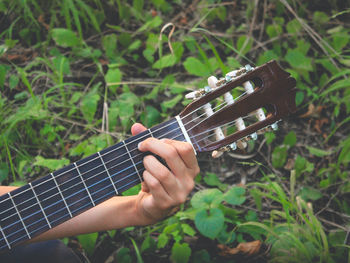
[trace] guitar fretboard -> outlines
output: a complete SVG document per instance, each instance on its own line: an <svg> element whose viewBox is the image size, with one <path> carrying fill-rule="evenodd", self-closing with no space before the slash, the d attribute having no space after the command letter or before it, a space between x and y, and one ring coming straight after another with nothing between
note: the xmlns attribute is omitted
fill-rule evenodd
<svg viewBox="0 0 350 263"><path fill-rule="evenodd" d="M83 212L114 196L119 195L126 190L138 184L143 180L142 175L144 170L143 161L144 156L151 153L143 153L138 150L138 144L149 137L174 139L181 141L186 141L177 120L174 118L117 144L76 162L0 197L0 250L9 249L17 244L30 239L58 225Z"/></svg>

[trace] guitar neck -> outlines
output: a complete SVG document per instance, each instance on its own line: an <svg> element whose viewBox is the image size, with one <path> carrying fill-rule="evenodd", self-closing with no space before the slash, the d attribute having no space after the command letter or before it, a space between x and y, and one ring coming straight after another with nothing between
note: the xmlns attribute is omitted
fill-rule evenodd
<svg viewBox="0 0 350 263"><path fill-rule="evenodd" d="M0 251L30 239L52 228L89 209L114 196L118 195L143 181L142 175L144 170L143 161L144 156L151 153L143 153L138 150L138 144L149 137L174 139L181 141L186 141L182 124L177 117L170 120L119 143L67 166L63 168L4 195L0 197Z"/></svg>

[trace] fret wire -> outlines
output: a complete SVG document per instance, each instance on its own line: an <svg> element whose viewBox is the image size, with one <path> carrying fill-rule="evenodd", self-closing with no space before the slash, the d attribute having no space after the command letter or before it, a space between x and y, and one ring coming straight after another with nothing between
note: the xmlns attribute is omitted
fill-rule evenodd
<svg viewBox="0 0 350 263"><path fill-rule="evenodd" d="M182 132L187 142L190 143L195 153L196 155L197 153L194 147L186 130L182 122L180 117L179 116L178 114L176 117L175 117Z"/></svg>
<svg viewBox="0 0 350 263"><path fill-rule="evenodd" d="M83 178L77 165L75 161L74 164L76 168L76 169L78 172L79 176L81 179L86 191L87 191L88 195L89 196L91 201L94 207L95 205L96 207L94 200L93 200L89 190L85 182L84 178Z"/></svg>
<svg viewBox="0 0 350 263"><path fill-rule="evenodd" d="M133 172L133 173L114 182L112 183L118 183L131 176L135 174L137 172ZM104 187L94 192L94 194L95 194L109 187L109 185ZM79 202L80 201L85 199L87 197L84 197L72 203L71 205L73 205ZM61 211L62 209L62 208L48 215L51 216ZM71 195L67 197L69 198L73 196L78 193L79 193L85 189L81 189L76 193L72 195ZM122 170L115 174L115 175L130 168L131 166ZM53 205L54 205L61 201L58 201L53 204L45 208L48 208ZM139 162L135 164L139 164L143 162ZM108 178L106 178L102 180L106 180ZM30 227L33 223L29 225ZM76 210L72 211L75 212L75 211ZM15 232L16 233L19 231ZM63 200L65 200L64 198ZM55 222L54 220L53 222ZM12 234L14 234L13 232ZM5 228L6 230L6 227Z"/></svg>
<svg viewBox="0 0 350 263"><path fill-rule="evenodd" d="M3 236L6 243L9 249L11 249L11 246L7 239L7 238L1 226L0 227L0 232L2 233L2 237Z"/></svg>
<svg viewBox="0 0 350 263"><path fill-rule="evenodd" d="M176 120L173 122L172 123L171 120L166 125L155 130L156 131L162 130L163 129L167 127L176 123ZM116 150L120 149L120 147L114 149L109 152L105 153L102 155L101 156L109 154ZM71 168L70 170L66 171L61 174L56 175L59 176L60 176L67 173L68 172L72 170ZM81 165L83 165L88 163L96 159L97 158L95 158L85 163ZM170 131L163 134L165 135L170 133L174 131ZM44 181L39 184L35 186L37 186L42 185L40 184L47 182L45 181ZM150 129L148 129L150 132L152 137L154 137ZM71 179L67 181L63 183L62 184L62 185L68 182L73 179ZM45 193L50 190L50 189L44 192L42 193ZM131 141L130 143L126 144L127 145L133 142ZM58 186L57 182L55 182L57 186ZM143 137L147 136L148 135L144 135ZM24 192L28 190L27 188ZM182 118L182 119L186 117L186 116ZM26 202L25 200L23 203ZM94 169L98 167L93 168ZM17 195L18 194L14 195L17 196ZM179 129L181 128L176 128ZM41 195L40 193L39 196ZM7 211L6 209L5 212ZM0 214L2 213L1 211ZM138 139L140 139L139 137ZM125 145L125 143L123 144Z"/></svg>
<svg viewBox="0 0 350 263"><path fill-rule="evenodd" d="M141 183L142 181L142 180L138 170L134 162L128 149L125 143L125 141L123 141L125 147L132 163L139 177L140 181Z"/></svg>
<svg viewBox="0 0 350 263"><path fill-rule="evenodd" d="M67 208L68 208L69 213L71 214L71 212L69 208L69 207L65 201L65 200L59 187L56 180L53 175L54 174L51 174L58 189L62 197L62 199L65 203ZM135 168L135 170L137 173L140 179L139 172L140 171L138 171L134 162L132 158L131 161L132 161ZM139 180L133 180L135 181L130 182L124 186L123 187L123 188L130 184L135 182ZM180 136L183 136L181 135L175 135L177 136L172 139L174 139ZM126 148L130 157L131 157L129 150ZM118 182L123 180L123 179L123 178L117 181ZM152 132L150 130L150 134L153 136ZM125 146L126 146L125 142L123 142ZM173 124L175 123L170 123ZM107 194L108 195L111 193ZM62 211L62 208L61 209Z"/></svg>
<svg viewBox="0 0 350 263"><path fill-rule="evenodd" d="M50 229L52 228L52 227L43 208L34 189L31 183L29 183L30 187L32 190L39 206L40 206L40 208L47 222Z"/></svg>
<svg viewBox="0 0 350 263"><path fill-rule="evenodd" d="M12 197L10 192L8 192L8 195L13 204L16 211L23 226L30 240L31 238L31 237L27 229L26 225L25 225L23 220L20 214L14 201Z"/></svg>
<svg viewBox="0 0 350 263"><path fill-rule="evenodd" d="M60 192L62 197L64 198L62 198L69 210L69 212L71 212L69 208L69 207L65 201L65 199L62 194L61 192ZM178 135L175 137L172 138L174 139L178 137L183 135L180 135L182 134ZM126 168L119 172L122 172L124 170L130 168L128 167ZM100 180L99 182L95 183L94 185L95 185L101 182ZM75 194L71 195L67 198L74 196ZM54 180L56 184L57 187L57 183L54 177ZM78 193L84 190L84 189L81 190L77 192ZM106 178L102 180L103 182L106 179L108 178ZM166 134L163 135L165 135L169 133L168 131ZM142 162L138 162L137 164L141 163ZM60 190L60 188L58 188L59 192ZM136 168L136 172L138 172L137 170ZM53 205L57 203L57 202L53 204ZM119 179L118 183L120 181ZM116 166L118 166L117 164ZM67 190L66 188L65 190Z"/></svg>
<svg viewBox="0 0 350 263"><path fill-rule="evenodd" d="M122 189L131 184L139 181L139 179L137 179L130 182L123 186L122 185ZM87 196L84 197L78 200L71 204L73 205L87 198ZM65 216L61 216L61 217L52 221L52 223L53 223L62 219ZM113 192L109 192L111 193L108 193L103 196L98 198L97 200L101 199L107 196ZM99 192L105 189L110 186L106 186L95 192L95 193ZM126 178L122 178L118 180L112 183L117 183L125 179ZM12 243L15 243L16 241L21 239L23 237L20 237L13 241ZM63 209L62 208L60 209L54 213L53 213L48 216L51 216L56 213ZM35 230L37 231L43 228L45 226L42 226L38 228ZM78 209L74 210L73 209L73 213L77 212L80 210ZM86 204L82 206L79 208L83 208L89 204ZM31 224L34 224L42 220L42 219L39 220ZM133 172L130 176L135 174L135 172ZM17 230L15 233L10 233L13 234L14 234L18 232Z"/></svg>
<svg viewBox="0 0 350 263"><path fill-rule="evenodd" d="M151 136L154 138L153 134L150 128L148 130Z"/></svg>
<svg viewBox="0 0 350 263"><path fill-rule="evenodd" d="M111 176L108 169L107 168L103 159L100 153L101 152L97 152L99 156L106 171L110 180L115 191L117 195L119 195L118 191L115 185L114 184Z"/></svg>
<svg viewBox="0 0 350 263"><path fill-rule="evenodd" d="M57 187L58 189L59 191L60 192L55 194L55 195L60 193L63 200L70 211L69 207L65 201L65 198L63 196L62 192L61 192L59 187ZM59 185L57 183L55 177L53 177L54 181L56 185L57 186ZM103 179L103 180L96 183L90 186L92 186L98 184L98 183L103 181L106 179ZM178 136L172 138L172 139L176 139L177 137L182 136L181 133L180 135L176 135ZM69 198L75 195L75 194L71 195L67 197ZM123 170L130 168L128 167L126 168L121 171L118 172L120 172L125 171ZM120 163L114 166L112 167L117 167ZM48 199L49 198L51 198L52 197L48 197L48 198L44 199L44 201ZM83 191L83 189L77 192L78 193L82 191ZM128 161L128 159L126 159L126 160L122 162L122 163L126 161ZM71 188L71 187L64 190L65 191ZM48 208L52 206L52 205L49 206L45 208ZM134 165L141 163L142 162L139 162ZM166 134L163 135L165 135L169 133L168 131ZM137 156L141 155L140 153L139 155L135 155ZM57 203L57 202L53 204L53 205ZM108 169L107 171L109 172ZM99 174L101 174L100 172ZM75 186L74 184L73 186Z"/></svg>
<svg viewBox="0 0 350 263"><path fill-rule="evenodd" d="M199 107L199 108L191 112L190 112L186 115L180 118L183 119L184 119L192 114L196 112L202 108L204 107L202 106ZM162 129L175 123L177 122L175 120L173 123L169 122L166 126L158 128L159 129L155 131L157 131ZM118 148L114 149L109 152L111 152L115 150L120 149ZM69 171L65 171L63 174L68 172L71 170L67 170ZM44 180L42 183L41 181L41 184L45 182ZM106 154L110 153L108 152L106 153L104 154ZM59 176L62 175L62 174L57 175ZM90 161L92 161L91 159Z"/></svg>
<svg viewBox="0 0 350 263"><path fill-rule="evenodd" d="M51 175L56 185L59 192L66 207L68 211L71 218L73 217L73 216L67 203L64 197L58 184L52 172Z"/></svg>

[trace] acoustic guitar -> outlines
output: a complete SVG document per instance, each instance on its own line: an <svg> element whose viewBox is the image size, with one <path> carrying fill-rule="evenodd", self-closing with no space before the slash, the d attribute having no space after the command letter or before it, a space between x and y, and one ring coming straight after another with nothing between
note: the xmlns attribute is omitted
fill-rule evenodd
<svg viewBox="0 0 350 263"><path fill-rule="evenodd" d="M138 143L149 137L166 138L189 142L192 146L196 153L213 151L213 157L218 157L226 150L246 147L247 140L255 140L260 133L277 128L277 122L296 110L295 101L295 89L296 81L275 62L271 61L259 67L253 68L248 65L240 69L228 73L224 78L218 79L213 76L208 79L208 85L203 89L192 92L185 97L194 99L178 116L83 159L8 193L0 197L0 251L9 249L42 233L56 226L114 196L120 195L126 190L142 182L142 174L145 168L142 163L144 156L151 153L143 153L138 150Z"/></svg>

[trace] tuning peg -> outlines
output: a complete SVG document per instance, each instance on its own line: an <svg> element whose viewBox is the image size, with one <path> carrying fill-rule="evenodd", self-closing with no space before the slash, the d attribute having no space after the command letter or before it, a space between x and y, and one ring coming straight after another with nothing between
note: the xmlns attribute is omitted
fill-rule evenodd
<svg viewBox="0 0 350 263"><path fill-rule="evenodd" d="M237 149L237 144L235 142L229 145L229 146L231 149L233 151Z"/></svg>
<svg viewBox="0 0 350 263"><path fill-rule="evenodd" d="M277 130L278 128L277 121L275 124L274 122L271 126L271 127L273 130Z"/></svg>
<svg viewBox="0 0 350 263"><path fill-rule="evenodd" d="M252 71L254 69L251 65L247 64L248 65L244 65L246 66L244 67L246 71L247 72Z"/></svg>
<svg viewBox="0 0 350 263"><path fill-rule="evenodd" d="M224 150L220 149L218 150L214 150L212 153L212 158L216 158L214 159L221 157L219 156L223 156L221 155L226 151Z"/></svg>
<svg viewBox="0 0 350 263"><path fill-rule="evenodd" d="M208 86L212 89L218 88L217 87L217 85L216 85L218 81L218 79L214 76L210 76L207 81L208 81Z"/></svg>
<svg viewBox="0 0 350 263"><path fill-rule="evenodd" d="M250 135L253 140L257 140L257 133L255 132Z"/></svg>
<svg viewBox="0 0 350 263"><path fill-rule="evenodd" d="M198 91L193 91L185 95L185 98L188 99L195 99L197 96Z"/></svg>
<svg viewBox="0 0 350 263"><path fill-rule="evenodd" d="M196 99L202 96L207 93L211 92L212 90L212 88L208 86L203 87L205 88L195 91L193 91L185 95L185 98L188 99Z"/></svg>

